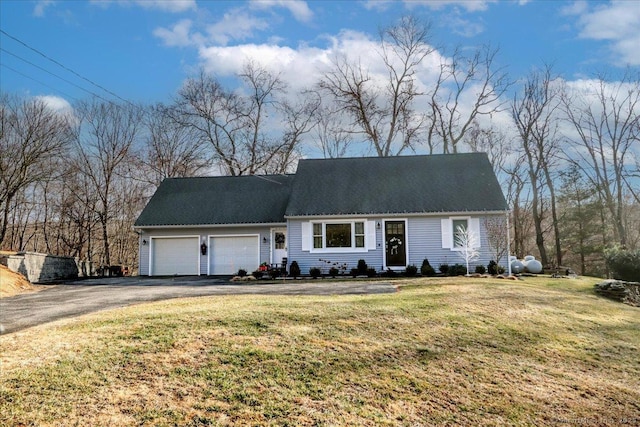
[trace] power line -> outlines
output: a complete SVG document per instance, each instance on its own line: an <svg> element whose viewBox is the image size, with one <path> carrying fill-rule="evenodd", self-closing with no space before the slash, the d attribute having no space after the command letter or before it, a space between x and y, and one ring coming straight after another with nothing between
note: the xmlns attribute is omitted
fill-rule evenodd
<svg viewBox="0 0 640 427"><path fill-rule="evenodd" d="M19 39L9 34L5 30L0 29L0 33L1 33L19 43L27 48L43 57L69 72L82 79L94 86L117 98L122 101L127 103L133 105L131 102L123 98L88 78L81 75L75 71L66 66L42 52Z"/></svg>
<svg viewBox="0 0 640 427"><path fill-rule="evenodd" d="M67 97L76 100L78 99L45 83L34 78L15 69L3 63L0 63L0 66L4 67L24 77L55 91Z"/></svg>
<svg viewBox="0 0 640 427"><path fill-rule="evenodd" d="M28 64L49 74L75 87L107 102L111 102L110 100L106 99L94 92L88 90L76 84L71 81L64 78L40 66L5 49L0 47L0 51L2 51ZM17 72L16 70L12 69L12 71ZM9 68L4 63L5 67ZM45 84L43 83L38 81L38 83ZM26 75L22 74L23 76L27 77ZM32 80L36 81L35 79L31 78Z"/></svg>

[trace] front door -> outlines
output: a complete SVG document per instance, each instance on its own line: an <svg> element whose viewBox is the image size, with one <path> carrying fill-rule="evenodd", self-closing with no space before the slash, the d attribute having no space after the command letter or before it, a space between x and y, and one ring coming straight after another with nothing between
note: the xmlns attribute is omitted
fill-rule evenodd
<svg viewBox="0 0 640 427"><path fill-rule="evenodd" d="M272 229L271 237L272 247L272 251L271 262L277 264L281 264L283 258L287 257L287 245L286 238L287 240L286 232L286 228L278 228L276 229Z"/></svg>
<svg viewBox="0 0 640 427"><path fill-rule="evenodd" d="M406 225L405 221L385 221L385 255L386 267L406 267Z"/></svg>

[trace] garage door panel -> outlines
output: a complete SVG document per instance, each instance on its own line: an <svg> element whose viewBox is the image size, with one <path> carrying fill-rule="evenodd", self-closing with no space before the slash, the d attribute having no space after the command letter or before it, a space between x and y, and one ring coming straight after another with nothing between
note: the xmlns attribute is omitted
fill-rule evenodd
<svg viewBox="0 0 640 427"><path fill-rule="evenodd" d="M153 268L152 275L199 275L199 269L198 263L199 257L199 237L187 237L183 238L153 238L152 262Z"/></svg>
<svg viewBox="0 0 640 427"><path fill-rule="evenodd" d="M258 236L227 236L223 237L212 237L210 240L210 274L215 275L231 275L236 273L240 269L244 269L250 272L258 267L259 263L259 240Z"/></svg>

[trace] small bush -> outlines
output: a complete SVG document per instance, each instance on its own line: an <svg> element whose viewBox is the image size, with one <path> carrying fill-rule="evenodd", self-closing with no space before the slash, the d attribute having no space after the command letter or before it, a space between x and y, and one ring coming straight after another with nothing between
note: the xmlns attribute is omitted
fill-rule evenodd
<svg viewBox="0 0 640 427"><path fill-rule="evenodd" d="M376 277L377 275L377 271L373 268L368 268L367 271L367 276L370 277Z"/></svg>
<svg viewBox="0 0 640 427"><path fill-rule="evenodd" d="M350 271L350 275L354 278L358 276L358 269L356 268L352 268Z"/></svg>
<svg viewBox="0 0 640 427"><path fill-rule="evenodd" d="M264 273L263 271L257 270L252 273L252 275L257 279L261 279L263 277Z"/></svg>
<svg viewBox="0 0 640 427"><path fill-rule="evenodd" d="M485 274L486 272L486 267L482 265L476 265L475 269L475 273L478 274Z"/></svg>
<svg viewBox="0 0 640 427"><path fill-rule="evenodd" d="M357 265L358 275L366 275L367 273L368 267L366 262L362 259L359 259Z"/></svg>
<svg viewBox="0 0 640 427"><path fill-rule="evenodd" d="M493 275L497 275L498 273L498 267L497 263L493 260L491 260L487 266L487 270L488 274Z"/></svg>
<svg viewBox="0 0 640 427"><path fill-rule="evenodd" d="M332 277L334 277L339 274L339 272L338 268L334 267L331 267L329 270L329 275Z"/></svg>
<svg viewBox="0 0 640 427"><path fill-rule="evenodd" d="M320 269L316 267L312 267L311 269L310 267L309 273L312 278L315 279L321 276L321 271Z"/></svg>
<svg viewBox="0 0 640 427"><path fill-rule="evenodd" d="M465 266L457 263L449 267L448 275L451 276L458 276L465 275L467 274L467 270Z"/></svg>
<svg viewBox="0 0 640 427"><path fill-rule="evenodd" d="M605 250L605 260L608 267L611 271L613 278L620 280L636 282L640 282L640 250L626 250L618 248L613 248Z"/></svg>
<svg viewBox="0 0 640 427"><path fill-rule="evenodd" d="M405 273L407 277L415 277L417 274L417 267L414 265L411 265L407 266Z"/></svg>
<svg viewBox="0 0 640 427"><path fill-rule="evenodd" d="M290 270L290 276L293 276L291 277L296 278L300 276L301 272L300 268L297 262L298 261L292 261L292 262L289 268Z"/></svg>
<svg viewBox="0 0 640 427"><path fill-rule="evenodd" d="M449 265L447 264L442 264L439 266L439 270L441 274L447 275L449 271Z"/></svg>
<svg viewBox="0 0 640 427"><path fill-rule="evenodd" d="M435 276L436 273L434 268L429 263L428 259L424 259L422 263L421 270L421 275L430 277Z"/></svg>
<svg viewBox="0 0 640 427"><path fill-rule="evenodd" d="M247 275L247 271L244 269L239 269L236 275L240 277L245 277Z"/></svg>
<svg viewBox="0 0 640 427"><path fill-rule="evenodd" d="M389 268L384 272L383 271L382 276L385 277L391 277L389 278L397 277L398 273L395 271Z"/></svg>

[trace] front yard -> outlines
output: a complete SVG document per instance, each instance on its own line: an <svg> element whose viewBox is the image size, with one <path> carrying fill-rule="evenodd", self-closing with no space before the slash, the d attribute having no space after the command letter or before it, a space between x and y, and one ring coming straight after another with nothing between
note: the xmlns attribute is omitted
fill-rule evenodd
<svg viewBox="0 0 640 427"><path fill-rule="evenodd" d="M591 290L598 279L527 278L520 281L462 278L397 280L400 292L382 295L317 297L265 296L206 297L162 302L103 312L67 320L0 337L0 425L450 425L636 425L640 423L640 309L596 297Z"/></svg>

